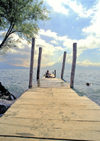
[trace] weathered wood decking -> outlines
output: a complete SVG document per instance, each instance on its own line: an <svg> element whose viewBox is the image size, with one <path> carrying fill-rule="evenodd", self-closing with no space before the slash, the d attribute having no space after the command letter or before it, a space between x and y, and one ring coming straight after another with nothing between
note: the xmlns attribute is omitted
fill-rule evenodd
<svg viewBox="0 0 100 141"><path fill-rule="evenodd" d="M100 141L100 107L85 96L81 97L79 96L71 89L69 87L66 83L59 79L54 78L56 79L42 79L42 82L40 82L40 87L36 87L29 90L24 93L12 106L0 120L0 141L47 141L52 140L50 141L57 140L57 141L64 140L91 140Z"/></svg>

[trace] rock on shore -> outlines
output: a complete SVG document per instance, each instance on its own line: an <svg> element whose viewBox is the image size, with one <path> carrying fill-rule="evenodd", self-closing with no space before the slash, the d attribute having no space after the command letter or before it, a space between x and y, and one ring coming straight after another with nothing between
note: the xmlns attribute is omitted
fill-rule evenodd
<svg viewBox="0 0 100 141"><path fill-rule="evenodd" d="M6 112L7 108L6 106L2 105L0 105L0 114L2 114Z"/></svg>
<svg viewBox="0 0 100 141"><path fill-rule="evenodd" d="M14 100L17 98L12 94L3 86L1 82L0 83L0 99L13 100Z"/></svg>
<svg viewBox="0 0 100 141"><path fill-rule="evenodd" d="M0 114L4 114L8 108L9 108L11 104L13 104L16 99L16 97L12 94L3 86L1 82L0 83Z"/></svg>

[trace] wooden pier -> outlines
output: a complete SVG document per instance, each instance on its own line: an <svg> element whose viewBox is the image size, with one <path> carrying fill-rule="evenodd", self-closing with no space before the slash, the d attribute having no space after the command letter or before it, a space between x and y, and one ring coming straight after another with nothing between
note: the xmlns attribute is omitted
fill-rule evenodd
<svg viewBox="0 0 100 141"><path fill-rule="evenodd" d="M60 141L79 140L100 141L100 107L85 96L80 97L77 93L70 88L69 85L60 79L54 78L47 78L49 79L44 78L39 82L37 86L30 89L23 94L9 109L5 114L4 116L0 118L0 141L55 141L53 140Z"/></svg>

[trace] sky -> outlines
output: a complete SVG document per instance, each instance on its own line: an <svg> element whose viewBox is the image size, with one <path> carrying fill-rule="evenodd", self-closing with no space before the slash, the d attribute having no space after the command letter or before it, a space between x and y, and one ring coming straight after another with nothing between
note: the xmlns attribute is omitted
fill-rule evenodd
<svg viewBox="0 0 100 141"><path fill-rule="evenodd" d="M67 58L66 60L68 64L72 64L72 55L73 43L77 42L77 64L83 66L99 66L100 68L100 0L48 0L44 0L44 4L48 7L47 8L50 12L49 14L50 20L42 22L39 22L39 25L40 29L38 35L36 36L35 49L35 59L34 63L36 67L37 65L38 51L39 47L42 47L42 59L41 66L43 67L47 66L51 66L57 63L61 63L62 61L64 51L68 52L67 53ZM31 44L30 44L24 39L20 38L17 34L16 34L11 35L11 36L13 47L15 43L16 47L17 46L16 48L14 47L10 49L5 53L7 54L0 55L0 62L11 65L18 66L29 67L30 61L30 56ZM2 36L2 32L0 32L1 37Z"/></svg>

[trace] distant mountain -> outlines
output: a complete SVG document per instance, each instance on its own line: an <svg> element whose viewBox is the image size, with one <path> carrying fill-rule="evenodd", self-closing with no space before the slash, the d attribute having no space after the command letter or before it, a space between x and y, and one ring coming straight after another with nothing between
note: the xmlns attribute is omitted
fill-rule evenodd
<svg viewBox="0 0 100 141"><path fill-rule="evenodd" d="M27 67L17 66L12 65L2 62L0 62L0 69L27 69Z"/></svg>
<svg viewBox="0 0 100 141"><path fill-rule="evenodd" d="M100 66L83 66L76 64L76 69L79 70L77 69L82 70L80 69L84 70L82 69L88 70L86 69L90 70L92 69L96 70L100 70ZM54 69L58 70L62 68L62 63L57 63L53 65L48 67L44 67L45 69L56 70ZM66 63L65 66L65 70L67 70L71 71L72 64L70 64Z"/></svg>
<svg viewBox="0 0 100 141"><path fill-rule="evenodd" d="M2 62L0 62L0 69L28 69L28 67L16 66L12 65ZM62 63L57 63L51 66L43 67L44 69L49 70L56 70L54 69L59 70L62 68ZM76 65L76 69L91 69L89 70L94 69L100 69L100 66L84 66ZM71 70L71 66L73 65L69 64L66 63L65 67L65 71L67 68L67 70ZM35 68L36 70L36 67Z"/></svg>

